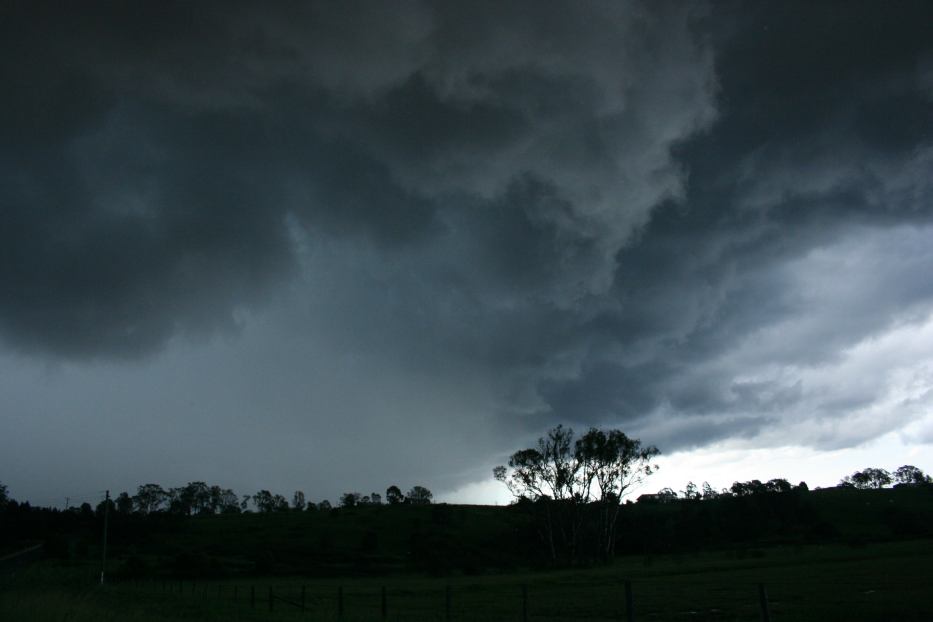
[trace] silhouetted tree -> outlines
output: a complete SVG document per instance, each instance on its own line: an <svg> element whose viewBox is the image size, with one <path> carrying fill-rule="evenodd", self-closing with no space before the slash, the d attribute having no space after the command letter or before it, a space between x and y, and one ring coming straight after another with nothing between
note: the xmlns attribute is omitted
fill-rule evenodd
<svg viewBox="0 0 933 622"><path fill-rule="evenodd" d="M734 482L730 489L731 493L735 496L740 497L767 492L767 486L759 480L755 479L745 482Z"/></svg>
<svg viewBox="0 0 933 622"><path fill-rule="evenodd" d="M0 483L0 509L6 506L11 500L8 493L8 487L1 482Z"/></svg>
<svg viewBox="0 0 933 622"><path fill-rule="evenodd" d="M402 503L404 500L404 496L400 488L396 485L392 485L387 488L386 493L386 502L391 505L396 505Z"/></svg>
<svg viewBox="0 0 933 622"><path fill-rule="evenodd" d="M140 485L137 489L137 494L133 496L133 501L136 511L144 514L148 514L160 510L170 495L158 484L147 484Z"/></svg>
<svg viewBox="0 0 933 622"><path fill-rule="evenodd" d="M329 500L325 499L318 503L318 506L319 510L326 511L332 509L332 506Z"/></svg>
<svg viewBox="0 0 933 622"><path fill-rule="evenodd" d="M781 493L790 492L793 488L791 484L786 479L780 478L776 478L768 481L765 485L765 489L769 492L776 492Z"/></svg>
<svg viewBox="0 0 933 622"><path fill-rule="evenodd" d="M122 514L130 514L133 510L133 503L132 499L127 492L121 492L117 497L115 501L115 507L116 511Z"/></svg>
<svg viewBox="0 0 933 622"><path fill-rule="evenodd" d="M720 496L720 493L715 490L708 482L704 482L702 486L702 498L705 500L709 500L717 498Z"/></svg>
<svg viewBox="0 0 933 622"><path fill-rule="evenodd" d="M381 505L382 503L382 496L378 493L374 492L370 494L371 504L376 505Z"/></svg>
<svg viewBox="0 0 933 622"><path fill-rule="evenodd" d="M346 508L354 507L360 504L360 500L362 495L357 492L347 492L342 495L340 499L340 506Z"/></svg>
<svg viewBox="0 0 933 622"><path fill-rule="evenodd" d="M683 492L683 497L688 500L699 500L701 497L701 493L697 486L690 480L686 486Z"/></svg>
<svg viewBox="0 0 933 622"><path fill-rule="evenodd" d="M405 501L407 503L415 505L424 505L432 503L433 495L430 490L420 485L416 485L407 493Z"/></svg>
<svg viewBox="0 0 933 622"><path fill-rule="evenodd" d="M840 485L854 487L860 489L880 489L892 483L892 475L887 471L880 468L868 468L861 471L857 471L851 475L846 477L841 480Z"/></svg>
<svg viewBox="0 0 933 622"><path fill-rule="evenodd" d="M254 505L259 512L268 513L276 510L276 501L275 496L269 490L261 490L252 496L252 501Z"/></svg>
<svg viewBox="0 0 933 622"><path fill-rule="evenodd" d="M930 484L933 480L920 469L912 465L904 465L895 470L894 475L894 479L898 484L909 485Z"/></svg>
<svg viewBox="0 0 933 622"><path fill-rule="evenodd" d="M498 466L493 471L495 479L503 483L517 499L523 498L532 500L543 499L563 500L574 497L574 485L580 466L574 457L572 448L573 432L558 425L538 440L537 447L520 450L511 455L508 465L512 473L504 466Z"/></svg>
<svg viewBox="0 0 933 622"><path fill-rule="evenodd" d="M575 442L572 429L558 425L538 440L537 446L515 452L509 459L508 467L498 466L493 470L494 478L503 483L518 500L527 499L535 502L534 507L540 508L539 517L540 531L553 561L559 558L559 550L565 550L571 562L576 560L578 538L585 516L582 508L588 503L595 503L599 509L598 547L603 557L611 556L615 540L615 527L622 498L629 488L654 472L656 467L649 462L660 453L654 446L643 447L638 439L631 439L619 430L604 431L593 428Z"/></svg>
<svg viewBox="0 0 933 622"><path fill-rule="evenodd" d="M211 498L210 505L212 512L217 512L226 514L237 513L241 511L241 507L239 499L232 489L213 486L210 489Z"/></svg>
<svg viewBox="0 0 933 622"><path fill-rule="evenodd" d="M639 440L630 438L619 430L602 431L593 427L575 443L573 459L578 466L583 481L574 481L573 504L589 502L594 484L599 493L595 500L599 504L602 524L599 539L602 557L608 558L612 556L615 545L615 531L622 498L631 487L641 482L658 468L650 462L661 453L655 446L643 446Z"/></svg>
<svg viewBox="0 0 933 622"><path fill-rule="evenodd" d="M303 492L299 490L294 492L292 503L292 508L298 511L305 510L306 506L305 496Z"/></svg>
<svg viewBox="0 0 933 622"><path fill-rule="evenodd" d="M273 497L273 511L280 512L287 512L289 509L289 504L287 499L283 495L279 494L275 494Z"/></svg>
<svg viewBox="0 0 933 622"><path fill-rule="evenodd" d="M170 503L170 510L174 513L188 515L192 514L207 513L211 512L211 495L210 490L206 483L200 481L190 482L183 487L174 488L169 491Z"/></svg>

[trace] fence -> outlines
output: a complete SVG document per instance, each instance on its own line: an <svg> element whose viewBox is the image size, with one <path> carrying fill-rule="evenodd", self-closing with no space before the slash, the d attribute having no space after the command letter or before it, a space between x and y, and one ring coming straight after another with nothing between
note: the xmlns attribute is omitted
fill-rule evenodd
<svg viewBox="0 0 933 622"><path fill-rule="evenodd" d="M478 583L406 589L402 583L391 586L294 583L287 584L179 581L175 580L144 581L120 585L113 589L130 590L140 598L183 599L188 607L194 600L211 609L226 608L231 617L249 614L248 619L299 619L355 622L365 620L460 622L507 620L511 622L582 620L612 620L628 622L664 620L759 620L766 622L785 620L821 619L819 610L803 602L809 597L785 583L770 585L746 581L722 586L697 577L689 582L672 583L659 580L620 581L607 592L605 584L593 587L555 582L551 585ZM836 603L822 603L837 616L850 608L867 616L846 619L887 619L873 614L875 610L892 614L888 600L872 603L871 591L851 584L851 589ZM912 588L924 594L927 587L918 583ZM896 616L900 619L931 619L922 617ZM862 594L861 604L852 594Z"/></svg>

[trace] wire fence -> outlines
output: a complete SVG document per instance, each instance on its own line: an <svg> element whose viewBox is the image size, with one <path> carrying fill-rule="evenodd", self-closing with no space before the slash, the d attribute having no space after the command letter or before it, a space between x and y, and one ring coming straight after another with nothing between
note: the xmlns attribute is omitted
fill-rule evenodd
<svg viewBox="0 0 933 622"><path fill-rule="evenodd" d="M933 610L929 603L929 584L923 580L893 583L778 581L769 583L742 581L724 583L695 576L690 580L651 579L592 585L584 582L556 581L551 584L509 584L481 583L426 587L334 585L335 584L151 580L126 583L113 587L135 597L224 609L237 616L248 612L250 619L301 619L344 622L370 620L458 622L613 620L627 622L673 620L761 620L765 622L785 620L932 620Z"/></svg>

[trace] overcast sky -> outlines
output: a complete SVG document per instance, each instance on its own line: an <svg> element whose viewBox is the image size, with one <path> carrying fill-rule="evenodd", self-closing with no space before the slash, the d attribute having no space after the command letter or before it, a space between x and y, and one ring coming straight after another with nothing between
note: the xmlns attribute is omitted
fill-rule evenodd
<svg viewBox="0 0 933 622"><path fill-rule="evenodd" d="M782 476L828 486L858 467L912 464L933 471L933 151L933 7L932 3L466 2L277 3L275 12L254 3L64 3L7 2L0 13L0 478L15 497L49 505L154 481L169 487L200 479L242 492L303 490L313 500L422 484L447 501L503 501L490 470L553 425L616 427L662 449L661 470L648 488Z"/></svg>

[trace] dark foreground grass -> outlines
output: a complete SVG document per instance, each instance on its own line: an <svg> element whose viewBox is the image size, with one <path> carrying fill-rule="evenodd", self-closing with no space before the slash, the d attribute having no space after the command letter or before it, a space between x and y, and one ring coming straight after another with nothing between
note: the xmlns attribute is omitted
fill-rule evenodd
<svg viewBox="0 0 933 622"><path fill-rule="evenodd" d="M649 558L623 558L610 567L555 572L442 578L404 577L337 579L265 579L210 582L155 581L94 586L92 570L43 563L30 568L0 589L0 621L62 621L135 620L142 622L170 620L337 620L341 617L338 593L343 593L343 621L382 620L383 587L385 591L386 619L402 621L609 620L625 620L625 580L631 581L636 620L761 620L758 585L765 584L772 621L832 621L933 620L933 541L923 540L858 546L812 546ZM303 586L305 611L299 610ZM270 588L274 597L270 611L268 599Z"/></svg>

